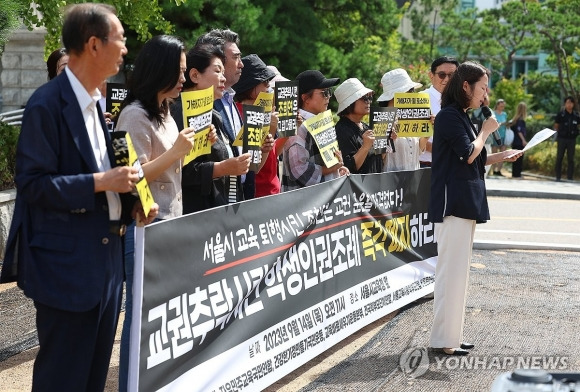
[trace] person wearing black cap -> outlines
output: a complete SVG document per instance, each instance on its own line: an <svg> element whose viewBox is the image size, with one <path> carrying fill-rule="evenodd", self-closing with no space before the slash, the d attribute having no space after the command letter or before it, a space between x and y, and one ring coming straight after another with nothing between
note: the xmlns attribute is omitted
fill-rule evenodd
<svg viewBox="0 0 580 392"><path fill-rule="evenodd" d="M298 129L296 135L289 138L284 147L282 187L284 191L293 190L331 180L348 173L348 169L344 167L341 153L337 152L339 163L329 168L325 166L314 139L305 126L301 125ZM331 87L336 86L339 82L338 78L327 79L319 70L308 70L299 74L296 78L299 84L298 106L301 117L305 120L327 110L329 101L332 94Z"/></svg>
<svg viewBox="0 0 580 392"><path fill-rule="evenodd" d="M235 99L237 102L239 112L243 113L242 104L253 105L256 99L261 92L267 92L271 90L268 82L277 75L255 54L251 54L241 59L244 65L244 70L238 82L232 87L236 92ZM258 197L280 193L280 183L277 173L277 155L275 149L274 137L276 133L278 117L276 112L272 111L270 118L270 134L267 136L262 145L262 158L259 169L256 173L254 178L255 190L254 197Z"/></svg>

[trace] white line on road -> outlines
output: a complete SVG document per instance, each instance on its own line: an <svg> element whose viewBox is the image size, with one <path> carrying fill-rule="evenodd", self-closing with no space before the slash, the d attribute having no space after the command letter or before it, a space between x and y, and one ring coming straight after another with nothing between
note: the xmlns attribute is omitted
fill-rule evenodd
<svg viewBox="0 0 580 392"><path fill-rule="evenodd" d="M508 230L476 229L476 232L481 233L502 233L525 234L534 234L547 235L570 236L576 236L580 237L580 233L558 232L554 232L532 231L528 231Z"/></svg>

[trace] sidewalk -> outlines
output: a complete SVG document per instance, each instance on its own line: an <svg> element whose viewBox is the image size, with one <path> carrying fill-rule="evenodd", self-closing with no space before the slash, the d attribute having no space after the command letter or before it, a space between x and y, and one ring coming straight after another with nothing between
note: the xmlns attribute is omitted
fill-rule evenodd
<svg viewBox="0 0 580 392"><path fill-rule="evenodd" d="M507 177L489 176L486 179L487 196L517 197L526 197L556 199L565 199L580 200L580 182L563 180L557 183L554 178L550 177L532 174L524 172L522 179L517 179L511 178L511 173L504 170L502 173Z"/></svg>

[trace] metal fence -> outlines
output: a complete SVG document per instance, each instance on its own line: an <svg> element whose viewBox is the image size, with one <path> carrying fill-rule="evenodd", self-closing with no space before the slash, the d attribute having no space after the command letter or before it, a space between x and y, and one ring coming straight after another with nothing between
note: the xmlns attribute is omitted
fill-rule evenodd
<svg viewBox="0 0 580 392"><path fill-rule="evenodd" d="M24 109L17 109L19 110L7 111L9 112L0 113L0 121L1 121L10 125L21 125Z"/></svg>

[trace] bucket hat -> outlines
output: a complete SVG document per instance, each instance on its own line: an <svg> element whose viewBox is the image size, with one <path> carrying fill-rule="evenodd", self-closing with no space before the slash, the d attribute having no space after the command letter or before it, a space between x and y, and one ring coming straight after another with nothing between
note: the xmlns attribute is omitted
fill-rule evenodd
<svg viewBox="0 0 580 392"><path fill-rule="evenodd" d="M405 69L398 68L385 73L381 79L381 84L383 88L383 94L378 99L379 102L393 100L395 93L399 93L406 92L413 88L417 89L424 86L420 83L412 81Z"/></svg>
<svg viewBox="0 0 580 392"><path fill-rule="evenodd" d="M334 94L339 104L337 112L340 113L345 109L362 97L374 91L366 87L356 78L349 78L342 83L335 91Z"/></svg>

